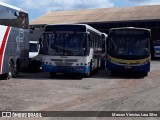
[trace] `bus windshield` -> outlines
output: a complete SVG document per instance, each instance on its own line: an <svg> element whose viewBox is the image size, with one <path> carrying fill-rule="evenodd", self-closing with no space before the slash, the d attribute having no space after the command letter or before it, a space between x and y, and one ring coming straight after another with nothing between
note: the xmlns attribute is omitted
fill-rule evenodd
<svg viewBox="0 0 160 120"><path fill-rule="evenodd" d="M137 35L139 36L129 35L116 35L112 37L110 37L109 42L109 54L118 55L126 55L124 56L128 55L133 56L131 55L136 56L141 56L145 55L143 56L149 55L149 38L144 36L141 36Z"/></svg>
<svg viewBox="0 0 160 120"><path fill-rule="evenodd" d="M43 53L47 55L62 56L81 56L85 55L85 43L87 36L86 38L86 33L61 33L63 32L59 33L58 32L56 33L47 33L44 35L43 44Z"/></svg>

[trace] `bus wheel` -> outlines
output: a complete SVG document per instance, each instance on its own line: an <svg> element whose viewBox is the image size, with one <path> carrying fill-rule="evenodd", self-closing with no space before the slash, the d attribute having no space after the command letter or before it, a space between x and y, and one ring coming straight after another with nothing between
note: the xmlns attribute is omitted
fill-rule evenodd
<svg viewBox="0 0 160 120"><path fill-rule="evenodd" d="M11 79L13 76L13 65L11 61L9 64L8 73L5 74L4 79L7 80Z"/></svg>
<svg viewBox="0 0 160 120"><path fill-rule="evenodd" d="M50 72L50 77L52 78L56 76L56 73L54 72Z"/></svg>
<svg viewBox="0 0 160 120"><path fill-rule="evenodd" d="M112 70L111 73L112 76L117 76L118 74L118 72L114 70Z"/></svg>
<svg viewBox="0 0 160 120"><path fill-rule="evenodd" d="M85 78L89 78L90 74L90 72L88 72L85 74L84 75Z"/></svg>
<svg viewBox="0 0 160 120"><path fill-rule="evenodd" d="M143 72L143 74L142 72L143 76L148 76L148 72Z"/></svg>
<svg viewBox="0 0 160 120"><path fill-rule="evenodd" d="M17 77L19 75L20 67L20 62L17 62L14 72L14 76L12 77Z"/></svg>
<svg viewBox="0 0 160 120"><path fill-rule="evenodd" d="M12 77L15 78L18 76L19 72L19 66L15 67L13 65L12 70Z"/></svg>

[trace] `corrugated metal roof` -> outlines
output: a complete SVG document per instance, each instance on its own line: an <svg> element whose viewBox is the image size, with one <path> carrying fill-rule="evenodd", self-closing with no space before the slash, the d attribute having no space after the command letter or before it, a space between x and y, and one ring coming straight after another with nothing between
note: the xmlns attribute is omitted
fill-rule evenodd
<svg viewBox="0 0 160 120"><path fill-rule="evenodd" d="M151 5L147 6L139 6L131 7L113 8L105 8L97 9L79 10L65 11L51 12L47 13L40 17L34 20L30 23L31 25L46 24L52 24L71 23L86 23L103 22L122 21L142 20L159 20L160 18L160 5Z"/></svg>

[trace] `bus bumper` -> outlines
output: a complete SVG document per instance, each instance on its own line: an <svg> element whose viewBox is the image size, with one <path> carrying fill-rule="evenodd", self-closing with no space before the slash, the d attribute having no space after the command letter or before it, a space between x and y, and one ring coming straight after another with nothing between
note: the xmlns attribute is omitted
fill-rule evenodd
<svg viewBox="0 0 160 120"><path fill-rule="evenodd" d="M124 71L129 72L131 71L136 72L146 72L146 73L150 71L150 63L147 63L143 65L134 65L136 66L130 65L132 66L126 65L127 66L123 65L114 64L108 61L106 65L106 68L112 71L122 71L126 72Z"/></svg>
<svg viewBox="0 0 160 120"><path fill-rule="evenodd" d="M47 65L43 64L42 66L42 70L45 72L49 72L64 73L80 73L87 74L89 72L90 68L89 66L57 66Z"/></svg>

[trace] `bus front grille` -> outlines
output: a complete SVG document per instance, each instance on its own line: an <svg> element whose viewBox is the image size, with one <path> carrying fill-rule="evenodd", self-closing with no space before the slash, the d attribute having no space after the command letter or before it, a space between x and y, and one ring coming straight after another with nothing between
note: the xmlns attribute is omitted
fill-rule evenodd
<svg viewBox="0 0 160 120"><path fill-rule="evenodd" d="M63 59L51 59L51 61L58 62L63 62Z"/></svg>
<svg viewBox="0 0 160 120"><path fill-rule="evenodd" d="M77 59L65 59L65 62L77 62L79 60Z"/></svg>
<svg viewBox="0 0 160 120"><path fill-rule="evenodd" d="M55 62L56 66L72 66L73 63L67 63L59 62Z"/></svg>

